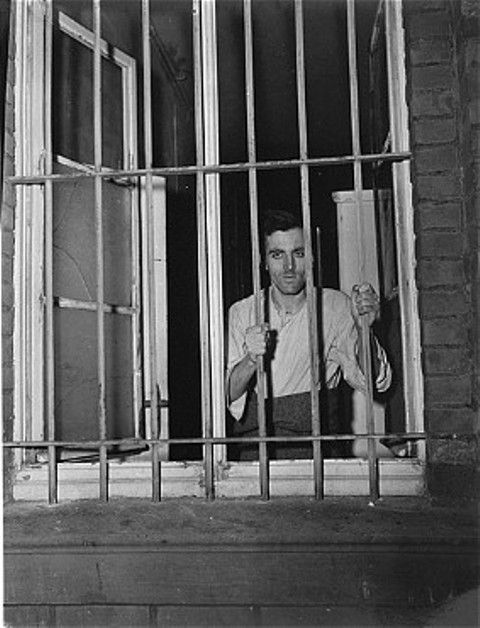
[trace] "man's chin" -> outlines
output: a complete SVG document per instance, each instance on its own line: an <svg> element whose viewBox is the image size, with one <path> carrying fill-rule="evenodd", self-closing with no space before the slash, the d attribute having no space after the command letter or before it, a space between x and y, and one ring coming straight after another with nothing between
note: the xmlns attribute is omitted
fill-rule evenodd
<svg viewBox="0 0 480 628"><path fill-rule="evenodd" d="M280 288L280 289L283 294L290 295L296 295L302 292L305 286L301 285L288 284L286 285L283 284Z"/></svg>

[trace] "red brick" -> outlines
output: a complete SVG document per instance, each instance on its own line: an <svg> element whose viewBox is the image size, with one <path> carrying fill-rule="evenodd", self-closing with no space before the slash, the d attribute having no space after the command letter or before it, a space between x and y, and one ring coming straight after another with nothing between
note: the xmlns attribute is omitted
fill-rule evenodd
<svg viewBox="0 0 480 628"><path fill-rule="evenodd" d="M10 367L13 363L13 337L3 338L2 347L2 363Z"/></svg>
<svg viewBox="0 0 480 628"><path fill-rule="evenodd" d="M470 304L464 293L459 291L453 292L430 292L420 291L419 300L420 310L422 317L429 318L438 318L447 317L465 314L469 311Z"/></svg>
<svg viewBox="0 0 480 628"><path fill-rule="evenodd" d="M2 309L2 336L11 336L13 333L13 310L6 311Z"/></svg>
<svg viewBox="0 0 480 628"><path fill-rule="evenodd" d="M444 376L427 376L425 379L425 390L427 405L436 405L448 403L453 405L458 404L468 405L471 401L471 394L472 392L470 375L460 376L446 375Z"/></svg>
<svg viewBox="0 0 480 628"><path fill-rule="evenodd" d="M2 285L2 306L5 307L9 307L9 308L13 306L14 299L14 295L13 286L10 282Z"/></svg>
<svg viewBox="0 0 480 628"><path fill-rule="evenodd" d="M3 193L2 205L10 207L11 209L15 207L16 201L16 191L14 186L6 182L4 186ZM2 225L4 225L4 219L2 213Z"/></svg>
<svg viewBox="0 0 480 628"><path fill-rule="evenodd" d="M411 79L413 90L451 89L453 86L453 80L454 78L451 66L446 64L444 65L438 65L417 67L413 67L411 71Z"/></svg>
<svg viewBox="0 0 480 628"><path fill-rule="evenodd" d="M426 408L426 421L428 432L467 433L475 433L478 428L476 414L471 407L463 407L459 408Z"/></svg>
<svg viewBox="0 0 480 628"><path fill-rule="evenodd" d="M435 228L440 229L459 229L461 224L461 208L460 203L447 203L443 204L425 203L420 203L417 208L415 215L416 225L419 229L431 229Z"/></svg>
<svg viewBox="0 0 480 628"><path fill-rule="evenodd" d="M3 202L1 210L1 224L2 230L5 230L11 232L14 230L14 208ZM5 189L7 186L5 186L4 191Z"/></svg>
<svg viewBox="0 0 480 628"><path fill-rule="evenodd" d="M459 176L455 174L440 174L436 175L423 175L417 177L416 184L416 192L420 200L436 200L440 201L449 200L459 197L461 193L461 189Z"/></svg>
<svg viewBox="0 0 480 628"><path fill-rule="evenodd" d="M420 39L411 43L409 48L411 64L414 65L440 63L449 61L452 53L449 43L446 39L436 39L432 40Z"/></svg>
<svg viewBox="0 0 480 628"><path fill-rule="evenodd" d="M432 439L428 444L428 460L430 464L437 463L452 465L471 466L476 467L478 464L478 456L477 445L474 439ZM469 477L470 483L475 478ZM450 469L450 474L453 472Z"/></svg>
<svg viewBox="0 0 480 628"><path fill-rule="evenodd" d="M13 389L14 385L14 376L13 369L11 368L3 368L2 373L2 383L3 387L10 389Z"/></svg>
<svg viewBox="0 0 480 628"><path fill-rule="evenodd" d="M7 83L5 93L5 103L6 107L13 107L14 105L14 91L13 86L9 83ZM10 117L7 112L6 117Z"/></svg>
<svg viewBox="0 0 480 628"><path fill-rule="evenodd" d="M455 168L457 164L457 156L456 147L451 144L425 148L417 148L415 151L415 159L417 171L423 173L427 173L443 171L449 171Z"/></svg>
<svg viewBox="0 0 480 628"><path fill-rule="evenodd" d="M14 246L14 242L13 233L8 231L2 231L2 252L7 255L13 255Z"/></svg>
<svg viewBox="0 0 480 628"><path fill-rule="evenodd" d="M443 11L435 11L426 13L418 14L412 17L409 21L409 26L408 31L410 40L421 39L428 39L434 37L445 37L449 35L450 23L448 14Z"/></svg>
<svg viewBox="0 0 480 628"><path fill-rule="evenodd" d="M461 319L432 319L422 321L423 339L423 345L452 345L454 346L467 344L468 336L468 327L465 321Z"/></svg>
<svg viewBox="0 0 480 628"><path fill-rule="evenodd" d="M465 53L465 66L468 68L472 66L478 66L480 63L480 39L471 39L466 42Z"/></svg>
<svg viewBox="0 0 480 628"><path fill-rule="evenodd" d="M449 6L446 4L446 0L404 0L404 4L405 10L409 16L411 14L422 13L426 13L432 11L445 10Z"/></svg>
<svg viewBox="0 0 480 628"><path fill-rule="evenodd" d="M429 232L423 233L421 232L418 236L416 241L417 255L423 258L427 257L448 258L458 258L462 255L464 247L464 238L463 234L456 232Z"/></svg>
<svg viewBox="0 0 480 628"><path fill-rule="evenodd" d="M455 110L453 93L449 91L434 92L428 91L421 91L418 89L414 91L410 100L410 109L414 117L427 116L449 116L453 115Z"/></svg>
<svg viewBox="0 0 480 628"><path fill-rule="evenodd" d="M421 260L418 264L419 285L426 288L444 286L463 285L465 279L463 261L437 260Z"/></svg>
<svg viewBox="0 0 480 628"><path fill-rule="evenodd" d="M15 149L15 143L13 135L11 133L7 132L6 134L5 132L5 141L4 148L5 154L10 156L13 157L15 156L14 147Z"/></svg>
<svg viewBox="0 0 480 628"><path fill-rule="evenodd" d="M472 366L472 362L467 350L464 348L440 347L429 347L424 350L423 356L425 372L429 374L452 373L462 374L469 373Z"/></svg>
<svg viewBox="0 0 480 628"><path fill-rule="evenodd" d="M436 119L426 119L422 118L415 121L413 127L413 136L416 144L429 144L453 141L456 137L456 131L454 118Z"/></svg>
<svg viewBox="0 0 480 628"><path fill-rule="evenodd" d="M480 124L480 98L478 97L474 99L468 104L469 110L470 120L472 124Z"/></svg>

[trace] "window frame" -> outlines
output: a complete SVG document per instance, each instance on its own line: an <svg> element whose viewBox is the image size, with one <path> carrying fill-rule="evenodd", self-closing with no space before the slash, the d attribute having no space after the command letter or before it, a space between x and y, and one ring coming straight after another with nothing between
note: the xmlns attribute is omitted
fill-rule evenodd
<svg viewBox="0 0 480 628"><path fill-rule="evenodd" d="M148 190L148 178L158 174L197 172L197 201L199 262L200 289L200 305L201 335L203 437L220 439L215 446L210 442L204 443L205 459L203 463L190 463L187 468L177 463L162 463L165 484L169 479L188 494L210 474L209 484L215 480L215 494L257 494L258 463L236 463L227 460L225 438L224 337L220 224L220 200L219 181L222 166L219 162L218 139L218 95L215 1L193 0L194 14L194 37L203 62L196 61L197 163L194 168L153 169L147 164L147 207L151 202L151 194ZM395 205L407 209L397 214L397 241L404 358L405 398L408 402L407 427L412 431L423 432L423 379L421 371L419 321L415 280L415 265L412 196L409 161L407 157L402 161L393 162ZM390 116L392 124L392 152L408 153L408 114L405 90L405 50L401 0L385 0L388 50ZM295 494L311 494L312 461L271 461L271 483L276 487L289 485ZM394 480L395 491L418 492L424 485L419 471L425 454L420 446L417 459L380 461L380 480L398 475L400 480ZM354 476L366 482L368 464L363 460L325 460L325 492L329 493L334 486L341 495ZM17 4L17 41L21 41L32 22L27 13L33 10L39 33L33 34L42 51L44 12L37 2ZM20 150L17 173L25 182L44 175L42 167L35 167ZM19 208L28 206L32 194L37 194L40 202L44 203L40 185L21 185L17 188ZM40 125L32 125L41 136L32 139L33 129L19 131L17 147L25 141L45 146L45 126L43 118ZM16 369L18 385L16 416L23 416L25 363L20 360ZM25 83L20 81L17 88L17 103L19 119L23 125L26 105L23 99L28 90L20 90ZM147 482L152 466L135 460L129 467L138 469L138 478ZM17 254L15 285L22 286L20 258ZM308 165L315 161L303 155L298 166L308 172ZM15 437L19 441L25 433L17 418ZM132 175L138 173L135 161L130 160L126 169ZM262 164L250 165L242 169L252 172ZM43 259L39 259L37 271L43 276ZM63 470L68 475L77 473L67 465ZM44 63L44 56L35 56L37 65ZM118 486L128 485L128 479L118 480ZM36 309L44 309L41 299ZM26 306L25 299L21 302L23 312ZM18 325L15 337L21 336ZM91 474L98 470L92 464ZM44 469L36 475L44 477Z"/></svg>

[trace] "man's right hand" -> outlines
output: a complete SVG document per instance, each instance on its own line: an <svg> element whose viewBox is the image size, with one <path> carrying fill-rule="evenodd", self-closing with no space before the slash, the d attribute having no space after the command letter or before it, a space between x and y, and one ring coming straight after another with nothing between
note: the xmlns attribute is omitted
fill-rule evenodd
<svg viewBox="0 0 480 628"><path fill-rule="evenodd" d="M261 325L257 325L247 328L245 335L244 349L252 363L256 362L257 357L265 354L267 349L267 337L269 329L268 323L264 323Z"/></svg>

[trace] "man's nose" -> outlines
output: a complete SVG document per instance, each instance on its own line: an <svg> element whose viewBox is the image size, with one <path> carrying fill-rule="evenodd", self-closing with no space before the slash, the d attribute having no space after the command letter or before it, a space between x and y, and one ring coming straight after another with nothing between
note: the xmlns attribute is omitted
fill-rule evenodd
<svg viewBox="0 0 480 628"><path fill-rule="evenodd" d="M295 266L295 259L293 255L294 254L289 255L287 254L284 259L284 267L286 271L290 271L294 270Z"/></svg>

